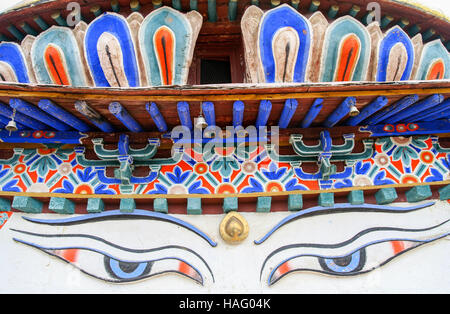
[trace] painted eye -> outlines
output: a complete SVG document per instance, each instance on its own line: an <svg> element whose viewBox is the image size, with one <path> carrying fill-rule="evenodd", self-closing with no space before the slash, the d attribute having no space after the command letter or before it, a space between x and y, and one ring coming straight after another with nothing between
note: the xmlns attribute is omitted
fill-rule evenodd
<svg viewBox="0 0 450 314"><path fill-rule="evenodd" d="M169 246L145 250L132 250L121 247L115 246L109 243L90 240L87 244L96 249L83 246L76 246L70 247L59 245L48 246L22 239L14 238L15 241L34 247L46 253L59 258L71 264L85 273L95 278L108 282L119 283L132 282L152 277L157 275L169 273L177 274L188 278L198 283L203 285L204 279L201 272L211 274L212 280L215 280L209 267L200 255L189 249L181 246ZM70 237L72 242L76 243L81 239L87 240L79 235L76 237ZM32 236L29 232L28 236Z"/></svg>
<svg viewBox="0 0 450 314"><path fill-rule="evenodd" d="M450 219L436 225L421 229L406 229L390 227L378 227L366 229L344 242L332 244L324 244L302 243L287 245L272 252L265 260L261 269L261 278L268 273L268 284L273 285L288 274L295 272L307 271L336 276L353 276L367 273L384 265L395 258L410 250L446 237L450 234L448 230Z"/></svg>
<svg viewBox="0 0 450 314"><path fill-rule="evenodd" d="M57 256L88 274L94 277L105 281L118 283L131 282L147 278L166 273L175 273L189 278L203 285L203 277L197 269L184 259L177 257L163 257L152 260L128 260L116 258L99 251L88 249L67 248L54 250L46 248L38 247L38 248L51 255Z"/></svg>
<svg viewBox="0 0 450 314"><path fill-rule="evenodd" d="M381 240L358 249L348 254L337 255L333 255L331 251L341 251L340 248L332 248L327 255L309 254L301 254L284 259L274 267L269 276L268 283L271 286L290 273L301 271L309 271L336 276L353 276L369 272L385 264L396 257L407 251L422 245L436 240L442 238L442 237L435 238L428 240ZM294 248L290 246L291 255L294 250L302 251L301 247ZM316 252L324 249L324 248L317 248Z"/></svg>
<svg viewBox="0 0 450 314"><path fill-rule="evenodd" d="M104 281L116 283L132 282L152 277L157 275L171 273L183 276L203 285L205 281L214 283L214 274L205 259L197 252L185 246L172 244L163 246L155 246L148 248L142 248L143 240L133 248L133 241L129 240L117 239L118 243L127 243L127 246L122 246L98 235L88 232L84 233L91 224L104 224L114 219L135 220L142 220L154 227L162 222L169 223L164 230L177 230L179 226L192 232L193 238L185 237L194 241L198 239L206 240L209 245L215 247L216 243L204 233L183 220L164 214L139 210L135 210L132 214L128 213L125 215L119 211L108 211L98 214L93 214L60 219L38 219L23 217L28 222L47 225L49 228L68 224L74 233L35 233L23 230L9 229L19 234L13 239L17 242L36 248L50 255L55 256L71 264L86 274ZM154 244L159 243L159 238L153 238L148 241ZM191 241L182 239L183 242L191 243ZM173 225L175 229L168 229Z"/></svg>
<svg viewBox="0 0 450 314"><path fill-rule="evenodd" d="M332 273L341 273L346 274L360 271L364 266L366 262L366 253L364 248L357 251L352 254L342 257L332 258L319 258L319 263L323 270Z"/></svg>

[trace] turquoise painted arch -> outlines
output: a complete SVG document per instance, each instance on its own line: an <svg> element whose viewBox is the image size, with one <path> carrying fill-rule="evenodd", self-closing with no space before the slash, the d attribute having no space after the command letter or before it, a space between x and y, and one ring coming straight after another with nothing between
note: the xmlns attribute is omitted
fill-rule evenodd
<svg viewBox="0 0 450 314"><path fill-rule="evenodd" d="M154 48L153 40L155 33L160 27L165 26L173 32L175 39L173 85L184 85L187 78L188 70L187 66L193 34L192 28L187 18L181 13L169 7L161 7L148 15L142 23L139 34L139 40L146 70L149 81L152 86L159 86L164 85L160 72L158 62L158 58Z"/></svg>
<svg viewBox="0 0 450 314"><path fill-rule="evenodd" d="M338 66L340 47L341 43L347 36L352 34L358 37L360 44L360 54L356 64L352 78L352 81L361 81L365 80L370 59L371 53L371 42L370 35L365 27L358 21L351 17L348 16L338 19L329 26L326 32L324 41L325 43L323 50L321 76L321 82L333 82L335 77L335 72Z"/></svg>
<svg viewBox="0 0 450 314"><path fill-rule="evenodd" d="M438 39L426 44L423 50L422 55L421 62L415 79L422 80L426 80L430 66L437 60L441 58L445 66L445 71L443 79L450 79L450 55L449 53L442 43L441 39Z"/></svg>
<svg viewBox="0 0 450 314"><path fill-rule="evenodd" d="M84 70L84 66L81 60L81 57L77 42L71 29L63 27L54 26L42 33L38 36L33 44L31 54L33 67L35 71L36 77L39 83L48 84L53 84L53 81L50 76L46 67L44 59L45 50L49 44L55 45L61 50L64 57L67 68L67 72L73 86L80 87L87 86Z"/></svg>

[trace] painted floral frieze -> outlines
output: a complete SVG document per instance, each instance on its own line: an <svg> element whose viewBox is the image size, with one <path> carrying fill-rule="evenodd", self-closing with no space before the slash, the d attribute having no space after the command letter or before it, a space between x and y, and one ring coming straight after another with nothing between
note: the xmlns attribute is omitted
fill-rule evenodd
<svg viewBox="0 0 450 314"><path fill-rule="evenodd" d="M281 162L271 159L270 154L262 147L255 147L244 155L237 152L235 148L218 149L203 155L199 158L194 156L192 151L184 151L182 159L175 163L161 164L159 170L151 169L149 175L133 184L125 185L118 180L106 175L106 166L82 166L77 161L77 154L74 150L55 147L44 149L26 149L17 151L9 161L2 163L0 173L0 185L2 191L9 192L61 193L74 194L206 194L251 193L335 189L359 186L420 183L450 180L450 165L447 152L437 149L430 136L420 137L386 137L377 139L374 145L374 153L370 158L352 163L347 163L343 170L339 171L327 178L322 178L319 172L309 173L295 163Z"/></svg>

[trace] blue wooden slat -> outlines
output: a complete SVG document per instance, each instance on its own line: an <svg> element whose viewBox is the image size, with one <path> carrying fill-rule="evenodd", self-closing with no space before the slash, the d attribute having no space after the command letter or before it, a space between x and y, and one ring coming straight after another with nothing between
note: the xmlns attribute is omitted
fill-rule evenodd
<svg viewBox="0 0 450 314"><path fill-rule="evenodd" d="M445 112L449 109L450 109L450 99L445 100L445 101L426 112L424 112L420 120L417 121L432 121L441 118L445 118L446 116Z"/></svg>
<svg viewBox="0 0 450 314"><path fill-rule="evenodd" d="M352 106L356 105L356 99L353 97L347 97L341 104L327 119L324 123L324 126L328 128L332 127L338 123L341 119L348 115L350 111Z"/></svg>
<svg viewBox="0 0 450 314"><path fill-rule="evenodd" d="M375 113L380 110L388 104L388 99L384 96L379 96L371 103L365 106L360 113L360 114L347 120L346 124L350 126L355 126Z"/></svg>
<svg viewBox="0 0 450 314"><path fill-rule="evenodd" d="M28 116L16 111L16 113L14 119L17 123L18 122L23 125L35 130L43 130L48 129L48 126ZM11 119L13 115L13 109L9 106L6 105L2 103L0 103L0 115L2 115L7 118Z"/></svg>
<svg viewBox="0 0 450 314"><path fill-rule="evenodd" d="M323 99L321 98L317 98L319 99L316 99L310 108L302 123L301 127L304 128L308 128L313 122L317 116L320 112L323 106Z"/></svg>
<svg viewBox="0 0 450 314"><path fill-rule="evenodd" d="M86 102L82 101L77 101L74 106L76 110L82 114L84 116L92 123L97 127L104 132L109 133L111 133L115 131L112 125L108 122L96 112L87 105Z"/></svg>
<svg viewBox="0 0 450 314"><path fill-rule="evenodd" d="M143 130L142 128L136 121L126 110L120 103L116 102L112 102L109 106L109 111L126 127L132 132L142 132Z"/></svg>
<svg viewBox="0 0 450 314"><path fill-rule="evenodd" d="M446 109L439 112L433 115L428 117L427 119L423 120L428 122L443 119L449 119L450 117L450 107L447 107Z"/></svg>
<svg viewBox="0 0 450 314"><path fill-rule="evenodd" d="M63 132L41 130L33 131L23 131L11 132L4 130L0 130L0 138L1 142L12 143L24 143L47 144L56 144L54 143L63 144L82 144L82 139L86 137L86 135L80 132L75 131Z"/></svg>
<svg viewBox="0 0 450 314"><path fill-rule="evenodd" d="M38 104L39 108L68 125L81 132L88 132L91 130L90 126L85 123L72 114L61 108L48 99L41 99Z"/></svg>
<svg viewBox="0 0 450 314"><path fill-rule="evenodd" d="M410 106L415 103L419 100L419 96L417 95L411 95L405 97L399 101L392 105L378 112L367 119L362 123L364 124L373 125L381 123L390 117Z"/></svg>
<svg viewBox="0 0 450 314"><path fill-rule="evenodd" d="M119 137L118 146L119 155L122 156L128 156L129 154L129 136L125 134L121 133Z"/></svg>
<svg viewBox="0 0 450 314"><path fill-rule="evenodd" d="M281 115L278 126L283 129L288 127L290 122L296 111L298 105L298 101L295 99L287 99L285 102L284 108Z"/></svg>
<svg viewBox="0 0 450 314"><path fill-rule="evenodd" d="M386 124L376 125L372 125L360 127L360 132L371 132L370 137L401 136L413 136L418 135L441 134L450 133L450 119L443 119L430 122L420 122L408 124L407 128L399 132L396 128L386 128Z"/></svg>
<svg viewBox="0 0 450 314"><path fill-rule="evenodd" d="M55 118L49 115L45 112L37 107L22 100L13 97L10 101L10 106L18 111L43 123L59 131L70 131L71 127Z"/></svg>
<svg viewBox="0 0 450 314"><path fill-rule="evenodd" d="M260 103L259 110L257 118L255 125L258 128L266 125L270 115L272 107L272 103L268 100L262 100Z"/></svg>
<svg viewBox="0 0 450 314"><path fill-rule="evenodd" d="M245 105L244 104L242 101L235 101L233 105L233 125L235 128L239 126L242 126L244 114Z"/></svg>
<svg viewBox="0 0 450 314"><path fill-rule="evenodd" d="M177 109L180 121L181 124L191 130L193 129L192 121L191 119L189 105L187 102L179 102L177 105Z"/></svg>
<svg viewBox="0 0 450 314"><path fill-rule="evenodd" d="M214 126L216 125L215 116L215 111L214 104L211 102L203 102L202 104L202 108L203 114L208 125L209 126Z"/></svg>
<svg viewBox="0 0 450 314"><path fill-rule="evenodd" d="M320 133L320 142L322 150L322 152L330 152L332 147L332 140L329 131L325 130Z"/></svg>
<svg viewBox="0 0 450 314"><path fill-rule="evenodd" d="M418 114L426 110L428 110L441 103L444 99L443 95L439 94L435 94L415 104L400 112L394 116L385 121L388 123L393 124L399 122L408 122L409 118L418 119Z"/></svg>
<svg viewBox="0 0 450 314"><path fill-rule="evenodd" d="M160 112L156 104L152 102L146 104L146 109L152 118L157 127L160 132L167 132L168 128L166 122L164 118Z"/></svg>

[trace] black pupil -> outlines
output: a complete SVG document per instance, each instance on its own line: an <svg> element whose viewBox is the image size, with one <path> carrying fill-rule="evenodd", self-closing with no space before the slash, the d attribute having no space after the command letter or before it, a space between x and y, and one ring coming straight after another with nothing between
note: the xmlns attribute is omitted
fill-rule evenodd
<svg viewBox="0 0 450 314"><path fill-rule="evenodd" d="M339 266L344 267L348 265L349 265L352 260L352 256L351 255L343 257L334 259L333 258L333 262Z"/></svg>
<svg viewBox="0 0 450 314"><path fill-rule="evenodd" d="M127 273L131 273L136 270L136 269L139 265L139 263L121 262L119 262L119 267L123 272Z"/></svg>

